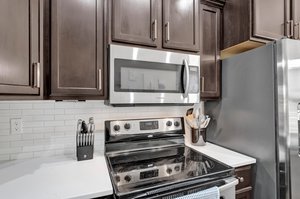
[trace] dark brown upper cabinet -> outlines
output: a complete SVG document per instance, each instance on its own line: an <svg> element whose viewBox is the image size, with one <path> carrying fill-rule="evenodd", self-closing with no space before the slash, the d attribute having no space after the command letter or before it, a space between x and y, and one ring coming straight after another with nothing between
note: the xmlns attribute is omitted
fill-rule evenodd
<svg viewBox="0 0 300 199"><path fill-rule="evenodd" d="M41 8L43 1L35 0L1 0L0 3L0 99L37 99L42 97L42 85L43 85L41 72L43 72L42 55L43 43L41 39L41 35L43 32L42 28L43 26L41 17L43 12Z"/></svg>
<svg viewBox="0 0 300 199"><path fill-rule="evenodd" d="M50 97L54 99L91 99L91 97L101 98L104 93L104 83L103 79L104 75L104 23L104 0L52 0L51 3L51 90Z"/></svg>
<svg viewBox="0 0 300 199"><path fill-rule="evenodd" d="M253 37L263 38L265 39L272 40L276 40L286 36L285 31L286 23L288 23L285 18L286 11L285 8L285 0L252 0L253 8L252 12L253 14Z"/></svg>
<svg viewBox="0 0 300 199"><path fill-rule="evenodd" d="M220 46L221 42L220 38L221 34L221 16L219 8L209 6L201 4L200 9L200 42L201 50L200 48L201 66L201 96L200 94L202 100L206 100L219 98L221 93L220 75L220 67L221 63L220 56Z"/></svg>
<svg viewBox="0 0 300 199"><path fill-rule="evenodd" d="M289 0L227 0L223 12L224 17L223 24L223 34L224 40L223 45L222 58L228 57L234 54L242 52L262 45L270 41L279 39L286 36L288 37L292 37L293 24L291 20L289 20Z"/></svg>
<svg viewBox="0 0 300 199"><path fill-rule="evenodd" d="M144 45L153 46L157 47L158 43L158 32L162 23L159 19L159 10L160 6L159 4L160 0L113 0L112 3L112 40L122 42Z"/></svg>
<svg viewBox="0 0 300 199"><path fill-rule="evenodd" d="M192 51L199 51L199 0L163 0L163 47L166 48L185 50Z"/></svg>
<svg viewBox="0 0 300 199"><path fill-rule="evenodd" d="M111 10L110 8L111 16L111 42L118 42L155 47L162 50L164 48L177 50L198 52L200 47L199 40L199 0L113 0L108 2L110 2Z"/></svg>

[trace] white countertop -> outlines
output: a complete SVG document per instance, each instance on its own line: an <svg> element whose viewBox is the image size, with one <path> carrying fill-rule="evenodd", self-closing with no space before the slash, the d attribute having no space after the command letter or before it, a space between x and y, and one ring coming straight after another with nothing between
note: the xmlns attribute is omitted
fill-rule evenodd
<svg viewBox="0 0 300 199"><path fill-rule="evenodd" d="M232 167L239 167L247 165L256 163L256 159L233 151L217 145L207 142L205 146L194 146L188 143L186 143L186 145L206 155L215 159L228 165Z"/></svg>
<svg viewBox="0 0 300 199"><path fill-rule="evenodd" d="M77 199L99 197L113 194L113 190L104 155L97 155L92 160L78 161L72 157L52 157L19 161L13 161L0 164L0 198L19 199L56 199L75 198Z"/></svg>
<svg viewBox="0 0 300 199"><path fill-rule="evenodd" d="M60 199L73 198L80 199L98 197L110 195L114 192L113 191L104 155L95 155L94 160L78 161L73 157L52 157L19 161L12 161L0 164L0 198L21 199ZM233 167L238 167L256 163L255 159L245 155L224 148L208 142L205 146L193 146L187 143L186 144L194 149L226 164Z"/></svg>

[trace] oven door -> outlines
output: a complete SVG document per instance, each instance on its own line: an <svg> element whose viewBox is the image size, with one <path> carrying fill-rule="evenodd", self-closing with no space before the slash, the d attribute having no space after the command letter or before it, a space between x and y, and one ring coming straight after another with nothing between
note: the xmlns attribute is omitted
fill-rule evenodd
<svg viewBox="0 0 300 199"><path fill-rule="evenodd" d="M200 57L201 56L155 50L115 45L110 45L110 67L109 104L113 105L132 104L187 104L198 103L200 99Z"/></svg>
<svg viewBox="0 0 300 199"><path fill-rule="evenodd" d="M142 194L138 194L134 196L130 195L129 196L117 197L115 198L124 199L174 199L178 198L183 199L189 199L191 194L193 195L198 192L214 187L218 187L220 195L220 199L235 199L235 188L238 183L237 179L233 177L228 177L230 178L221 179L204 183L200 183L192 184L188 186L182 186L182 187L171 185L166 187L160 188L155 189L155 190L143 192Z"/></svg>

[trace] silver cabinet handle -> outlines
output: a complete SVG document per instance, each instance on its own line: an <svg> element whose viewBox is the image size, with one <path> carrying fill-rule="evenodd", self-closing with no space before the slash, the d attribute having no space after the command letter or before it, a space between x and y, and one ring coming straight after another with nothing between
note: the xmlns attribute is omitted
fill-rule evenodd
<svg viewBox="0 0 300 199"><path fill-rule="evenodd" d="M188 95L189 90L190 78L189 66L187 60L185 59L183 60L184 64L186 73L186 83L183 97L185 97L185 99Z"/></svg>
<svg viewBox="0 0 300 199"><path fill-rule="evenodd" d="M204 88L205 80L203 76L201 78L201 92L205 92L205 86Z"/></svg>
<svg viewBox="0 0 300 199"><path fill-rule="evenodd" d="M298 22L294 24L294 29L298 30L297 31L297 38L294 33L294 39L300 39L300 34L299 36L300 32L300 29L299 22Z"/></svg>
<svg viewBox="0 0 300 199"><path fill-rule="evenodd" d="M39 62L35 62L34 64L33 62L33 87L38 88L40 88L40 64Z"/></svg>
<svg viewBox="0 0 300 199"><path fill-rule="evenodd" d="M167 43L170 39L170 25L168 21L166 24L166 41Z"/></svg>
<svg viewBox="0 0 300 199"><path fill-rule="evenodd" d="M153 34L152 39L154 42L157 38L158 37L157 32L157 20L155 19L153 23L153 29L152 36Z"/></svg>
<svg viewBox="0 0 300 199"><path fill-rule="evenodd" d="M289 34L287 34L288 39L289 38L293 38L294 34L294 24L293 20L289 20L285 23L288 25L289 29Z"/></svg>
<svg viewBox="0 0 300 199"><path fill-rule="evenodd" d="M99 86L98 84L99 90L102 90L102 70L100 69L98 69L98 80Z"/></svg>
<svg viewBox="0 0 300 199"><path fill-rule="evenodd" d="M244 178L245 177L237 177L240 183L243 183L245 181Z"/></svg>

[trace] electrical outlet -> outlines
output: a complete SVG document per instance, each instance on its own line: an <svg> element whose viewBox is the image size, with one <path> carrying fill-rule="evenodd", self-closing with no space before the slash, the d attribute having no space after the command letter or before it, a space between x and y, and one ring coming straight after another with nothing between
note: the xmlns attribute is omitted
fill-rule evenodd
<svg viewBox="0 0 300 199"><path fill-rule="evenodd" d="M11 134L19 134L23 133L23 123L22 118L14 118L16 119L11 119L10 122L11 130Z"/></svg>

